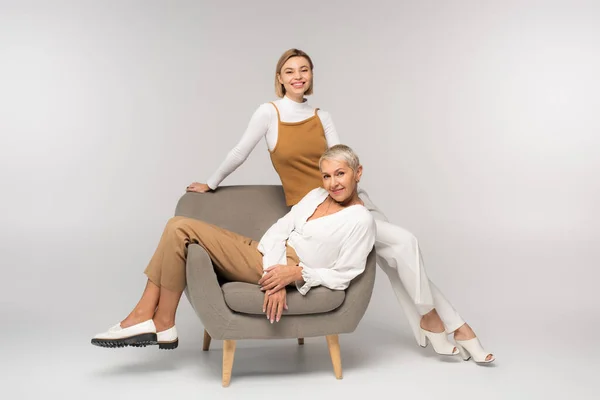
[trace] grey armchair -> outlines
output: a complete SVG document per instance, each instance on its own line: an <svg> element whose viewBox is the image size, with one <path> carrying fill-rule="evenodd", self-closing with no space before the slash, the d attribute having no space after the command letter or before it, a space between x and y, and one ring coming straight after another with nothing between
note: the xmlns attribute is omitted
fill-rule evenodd
<svg viewBox="0 0 600 400"><path fill-rule="evenodd" d="M210 258L201 246L193 244L188 247L186 296L205 328L203 350L209 350L211 338L224 340L223 355L222 386L226 387L230 384L236 341L242 339L277 339L296 338L301 346L306 337L326 337L335 375L338 380L342 378L341 360L338 335L353 332L362 318L370 301L375 279L375 249L369 255L365 272L354 279L345 291L336 291L321 287L312 288L304 297L294 289L288 291L287 301L289 310L285 310L279 323L270 324L262 312L264 295L258 285L236 282L222 282L215 272ZM250 186L224 186L211 193L186 193L180 198L174 215L199 219L230 230L254 239L258 241L270 226L290 210L285 204L282 187L275 185L254 185Z"/></svg>

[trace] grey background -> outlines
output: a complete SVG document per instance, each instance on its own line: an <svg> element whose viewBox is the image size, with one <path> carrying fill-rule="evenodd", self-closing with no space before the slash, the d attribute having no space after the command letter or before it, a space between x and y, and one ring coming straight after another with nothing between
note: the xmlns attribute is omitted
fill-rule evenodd
<svg viewBox="0 0 600 400"><path fill-rule="evenodd" d="M0 249L3 284L0 293L0 373L14 399L59 392L64 398L224 396L320 398L384 389L404 398L541 398L551 394L593 399L593 374L600 352L595 333L600 329L598 280L599 184L600 3L592 1L218 1L0 1ZM421 241L428 273L499 359L493 368L443 359L417 347L384 274L379 272L372 303L358 331L341 339L345 379L335 381L324 340L310 339L303 349L288 341L238 343L231 388L220 388L221 343L215 341L211 353L200 352L202 326L184 297L178 316L181 348L165 354L153 349L111 351L90 346L90 337L122 319L136 303L145 283L142 272L185 186L193 181L205 182L242 135L250 116L261 103L274 100L273 75L278 55L292 46L308 51L315 63L315 94L310 103L330 112L342 140L357 150L365 167L363 185L390 220L412 231ZM279 183L262 141L245 163L222 184Z"/></svg>

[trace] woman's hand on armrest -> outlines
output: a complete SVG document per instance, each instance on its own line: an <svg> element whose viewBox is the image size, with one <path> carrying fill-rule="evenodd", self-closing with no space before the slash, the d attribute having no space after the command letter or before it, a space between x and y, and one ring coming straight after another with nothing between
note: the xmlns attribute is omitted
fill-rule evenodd
<svg viewBox="0 0 600 400"><path fill-rule="evenodd" d="M207 184L203 183L193 182L186 188L186 192L194 192L203 193L208 192L213 190Z"/></svg>
<svg viewBox="0 0 600 400"><path fill-rule="evenodd" d="M263 312L265 312L267 317L271 323L280 321L283 311L288 309L287 303L286 290L284 289L270 295L265 293L263 307Z"/></svg>
<svg viewBox="0 0 600 400"><path fill-rule="evenodd" d="M302 267L298 266L282 265L274 265L264 270L265 273L258 283L261 287L261 291L266 291L266 295L270 295L301 279L302 281Z"/></svg>

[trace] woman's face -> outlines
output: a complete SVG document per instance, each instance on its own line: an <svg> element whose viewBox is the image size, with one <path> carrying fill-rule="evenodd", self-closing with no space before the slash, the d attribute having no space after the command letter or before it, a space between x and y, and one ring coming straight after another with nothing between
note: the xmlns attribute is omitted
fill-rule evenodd
<svg viewBox="0 0 600 400"><path fill-rule="evenodd" d="M362 166L358 167L356 172L351 169L346 162L333 159L330 160L326 159L321 162L321 171L323 183L323 187L327 190L332 198L339 203L344 202L352 197L362 174Z"/></svg>
<svg viewBox="0 0 600 400"><path fill-rule="evenodd" d="M279 82L284 86L286 93L292 97L302 97L307 90L311 87L313 76L309 62L305 57L295 56L286 61L278 75Z"/></svg>

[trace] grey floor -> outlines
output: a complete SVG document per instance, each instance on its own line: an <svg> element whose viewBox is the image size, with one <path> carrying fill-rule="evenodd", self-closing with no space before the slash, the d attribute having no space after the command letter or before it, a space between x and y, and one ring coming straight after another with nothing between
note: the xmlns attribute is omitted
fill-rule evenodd
<svg viewBox="0 0 600 400"><path fill-rule="evenodd" d="M133 244L127 239L129 232L74 234L67 252L61 236L46 235L44 241L32 246L26 240L3 248L3 257L20 268L7 268L0 303L0 375L3 399L34 399L56 394L62 399L142 399L239 398L267 398L284 395L286 399L329 398L333 396L374 395L406 399L543 399L548 398L597 399L600 350L597 337L600 323L595 262L600 256L600 246L593 246L587 241L507 241L473 237L467 240L441 232L435 247L426 242L429 275L473 327L487 349L495 353L498 361L487 368L455 358L442 358L417 346L385 275L379 269L369 309L355 332L340 337L344 378L336 381L324 338L309 338L301 348L294 340L238 342L230 387L221 388L222 342L214 340L210 352L201 352L203 326L184 296L176 318L181 344L175 351L160 351L156 348L104 349L90 345L90 338L123 318L137 301L144 286L143 263L154 250L155 229L149 229Z"/></svg>
<svg viewBox="0 0 600 400"><path fill-rule="evenodd" d="M451 399L534 399L551 398L592 399L597 398L598 346L593 342L595 333L588 328L579 333L571 327L578 322L562 314L560 326L547 319L526 318L522 320L498 316L511 314L490 313L487 317L471 311L471 319L485 345L497 354L497 362L490 366L481 366L455 358L438 357L431 350L417 347L398 307L388 306L394 298L381 273L376 284L376 294L365 317L356 332L340 337L344 378L338 381L334 378L325 340L320 338L308 338L304 346L298 346L294 340L262 341L240 341L236 351L231 386L221 388L221 341L213 341L210 352L201 351L202 326L185 298L182 302L178 317L180 347L173 351L159 351L156 347L140 349L105 349L89 345L92 334L109 326L98 326L98 320L110 320L111 301L101 314L85 314L71 321L61 320L52 325L41 321L39 326L17 318L2 329L0 374L3 378L3 392L11 394L10 399L31 399L56 395L63 399L85 399L130 398L138 399L215 398L268 398L282 395L287 399L325 398L372 395L388 398ZM390 318L381 318L381 309L390 312Z"/></svg>

